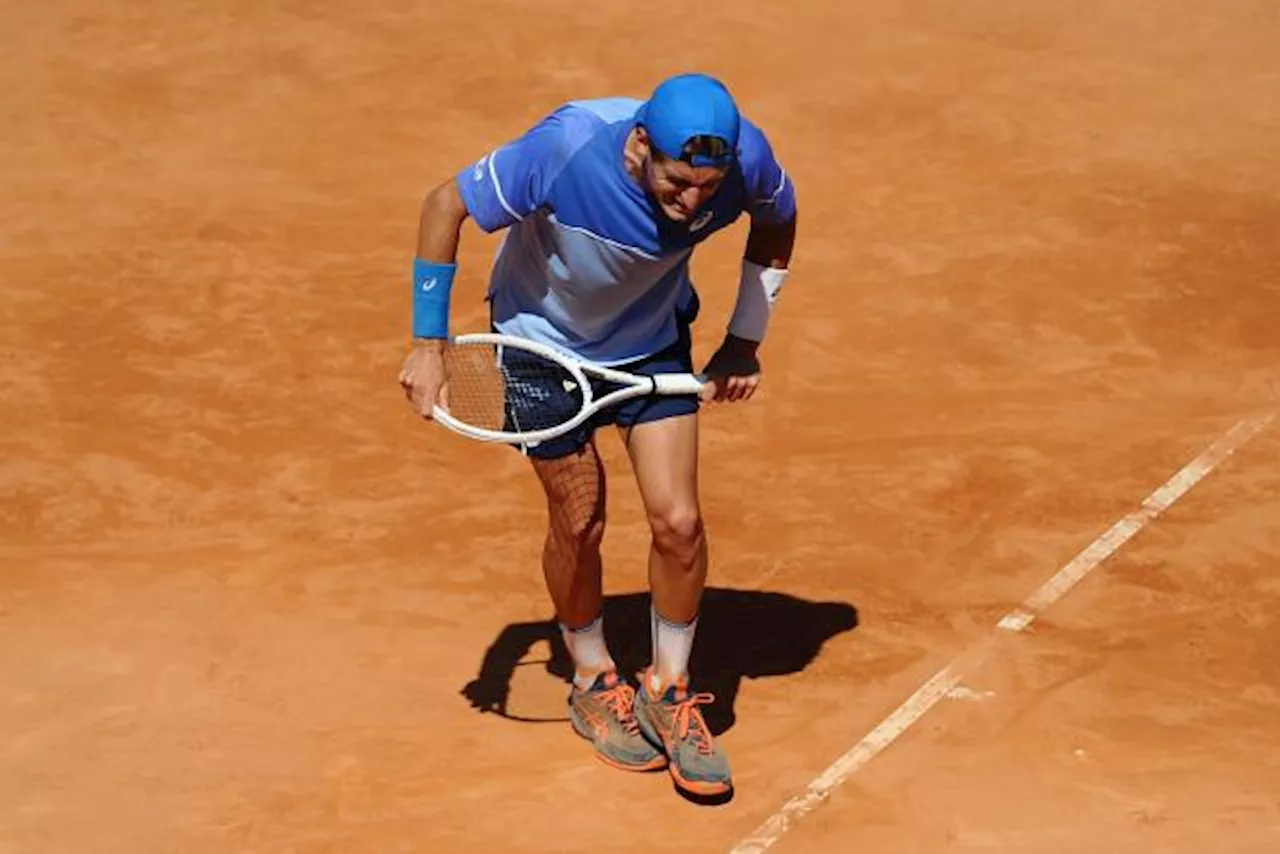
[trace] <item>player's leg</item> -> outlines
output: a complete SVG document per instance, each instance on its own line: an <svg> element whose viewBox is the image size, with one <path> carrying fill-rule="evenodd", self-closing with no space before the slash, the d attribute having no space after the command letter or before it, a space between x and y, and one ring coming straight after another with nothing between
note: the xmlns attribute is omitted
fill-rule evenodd
<svg viewBox="0 0 1280 854"><path fill-rule="evenodd" d="M608 764L628 770L651 770L663 767L667 758L641 735L634 713L635 691L619 677L603 636L602 568L600 551L605 525L606 489L604 467L590 434L530 449L530 457L547 499L548 527L543 552L544 578L567 649L573 659L575 674L569 698L570 717L574 730L594 744L597 757Z"/></svg>
<svg viewBox="0 0 1280 854"><path fill-rule="evenodd" d="M598 674L615 668L606 648L601 626L602 592L600 548L605 526L605 471L594 444L594 425L589 422L568 434L524 449L543 488L548 513L542 560L545 581L564 639L575 664L575 682L589 685ZM516 383L531 393L509 399L506 414L507 427L541 422L540 406L559 407L567 393L534 360L527 360L506 349L502 353L503 370L508 382Z"/></svg>
<svg viewBox="0 0 1280 854"><path fill-rule="evenodd" d="M710 695L690 693L688 666L707 575L708 548L698 495L698 400L694 397L661 397L623 408L618 417L651 530L649 567L653 661L643 675L637 698L637 717L646 736L665 749L673 778L682 789L701 795L720 795L732 788L728 760L718 748L697 707L713 699ZM680 340L670 349L632 368L647 373L691 371L692 365L688 326L682 322Z"/></svg>
<svg viewBox="0 0 1280 854"><path fill-rule="evenodd" d="M542 558L544 577L558 620L562 626L581 629L600 617L602 605L602 568L600 550L606 523L606 475L594 442L589 440L585 445L562 456L549 459L532 457L533 466L546 495L548 523ZM579 675L588 677L614 666L601 639L599 645L580 645L582 656L572 647Z"/></svg>
<svg viewBox="0 0 1280 854"><path fill-rule="evenodd" d="M593 743L598 759L625 770L649 770L664 767L667 758L640 734L634 713L635 691L619 677L605 642L602 611L602 572L600 546L604 535L606 498L605 470L594 443L594 425L588 422L569 434L524 449L545 492L548 520L542 559L544 577L564 642L574 664L574 678L568 701L573 730ZM511 400L505 417L510 427L519 422L538 423L540 413L522 408L541 406L566 393L559 383L529 363L504 351L502 358L507 380L535 387L538 392Z"/></svg>
<svg viewBox="0 0 1280 854"><path fill-rule="evenodd" d="M712 700L711 695L690 693L688 668L707 571L707 540L698 502L697 485L697 414L683 414L635 424L626 431L627 445L651 529L649 561L653 663L642 675L635 704L641 731L667 754L673 779L680 788L697 795L716 796L731 790L731 775L727 759L716 744L697 706Z"/></svg>
<svg viewBox="0 0 1280 854"><path fill-rule="evenodd" d="M624 435L651 531L648 567L651 596L651 622L653 629L653 687L688 679L688 662L707 573L708 551L707 538L699 506L697 476L698 454L698 422L696 413L684 413L640 422L625 430Z"/></svg>

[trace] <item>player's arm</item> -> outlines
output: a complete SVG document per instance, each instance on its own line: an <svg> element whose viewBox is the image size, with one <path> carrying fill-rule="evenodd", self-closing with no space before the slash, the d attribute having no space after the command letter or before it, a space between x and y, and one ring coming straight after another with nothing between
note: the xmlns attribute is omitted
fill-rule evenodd
<svg viewBox="0 0 1280 854"><path fill-rule="evenodd" d="M782 222L753 218L743 257L737 298L724 340L708 365L706 373L727 377L717 384L714 399L732 401L749 399L758 387L761 370L757 351L764 338L773 305L787 275L796 235L796 215Z"/></svg>
<svg viewBox="0 0 1280 854"><path fill-rule="evenodd" d="M429 418L436 403L448 407L443 354L449 335L450 296L457 267L456 259L462 225L469 217L486 233L510 226L542 205L550 179L561 159L563 133L559 119L554 113L516 140L487 155L430 191L421 205L417 243L413 265L412 334L414 345L401 370L399 380L416 412Z"/></svg>
<svg viewBox="0 0 1280 854"><path fill-rule="evenodd" d="M559 114L552 114L515 140L490 153L430 191L422 205L417 250L414 265L414 339L440 349L448 335L448 301L454 273L461 226L469 216L482 231L489 233L511 226L544 204L548 187L563 158L564 127Z"/></svg>
<svg viewBox="0 0 1280 854"><path fill-rule="evenodd" d="M759 385L761 371L757 351L765 337L773 309L787 276L795 243L798 214L794 190L790 179L775 159L767 141L757 128L748 127L744 141L744 177L748 190L751 224L742 259L737 296L724 341L707 366L706 373L724 378L717 382L715 400L749 400Z"/></svg>
<svg viewBox="0 0 1280 854"><path fill-rule="evenodd" d="M780 222L753 218L743 256L737 297L724 340L708 364L705 373L716 378L714 400L734 401L751 399L759 385L761 369L757 351L764 338L775 301L786 277L795 242L797 217L793 214L790 219Z"/></svg>
<svg viewBox="0 0 1280 854"><path fill-rule="evenodd" d="M780 222L764 219L752 219L743 258L737 300L729 325L729 337L754 351L764 339L769 319L780 290L788 274L796 237L797 215L793 214L790 219Z"/></svg>
<svg viewBox="0 0 1280 854"><path fill-rule="evenodd" d="M429 191L421 206L414 269L414 308L413 335L416 345L442 350L448 334L448 298L457 265L456 258L462 225L469 215L455 180L451 178Z"/></svg>
<svg viewBox="0 0 1280 854"><path fill-rule="evenodd" d="M747 208L751 223L743 258L737 299L728 329L731 337L758 345L764 340L772 311L788 274L795 242L798 210L794 184L774 155L771 145L761 130L748 122L743 127L741 164L748 197Z"/></svg>
<svg viewBox="0 0 1280 854"><path fill-rule="evenodd" d="M448 336L450 294L457 267L456 259L461 227L469 214L452 177L432 189L425 197L420 209L418 237L413 266L412 323L413 348L406 358L398 379L415 412L430 419L435 403L448 406L443 353Z"/></svg>

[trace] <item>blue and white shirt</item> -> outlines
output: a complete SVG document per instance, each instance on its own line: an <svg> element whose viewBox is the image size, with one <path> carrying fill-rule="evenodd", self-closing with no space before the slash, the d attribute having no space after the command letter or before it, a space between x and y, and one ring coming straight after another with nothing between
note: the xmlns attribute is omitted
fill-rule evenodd
<svg viewBox="0 0 1280 854"><path fill-rule="evenodd" d="M469 214L485 233L508 228L494 262L489 287L494 324L499 332L527 337L601 364L620 364L654 354L677 341L676 309L686 307L694 294L687 267L694 246L747 212L755 221L788 222L797 211L794 190L761 129L742 119L738 160L714 196L687 223L670 222L624 167L624 147L642 101L625 98L570 102L557 109L517 139L480 159L455 177Z"/></svg>

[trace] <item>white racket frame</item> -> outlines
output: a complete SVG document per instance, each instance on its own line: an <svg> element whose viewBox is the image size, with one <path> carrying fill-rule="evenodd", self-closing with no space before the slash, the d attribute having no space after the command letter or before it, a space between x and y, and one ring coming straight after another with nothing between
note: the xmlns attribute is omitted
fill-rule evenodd
<svg viewBox="0 0 1280 854"><path fill-rule="evenodd" d="M458 420L437 404L433 409L433 419L445 427L469 438L484 442L531 446L569 433L601 410L633 398L652 395L701 395L711 382L705 375L689 373L664 373L652 375L640 375L608 367L577 358L539 342L499 333L470 333L449 338L449 346L484 345L524 350L563 366L582 390L583 405L574 417L557 426L534 431L510 432L475 427ZM617 384L622 387L596 399L588 375ZM501 359L500 348L496 357Z"/></svg>

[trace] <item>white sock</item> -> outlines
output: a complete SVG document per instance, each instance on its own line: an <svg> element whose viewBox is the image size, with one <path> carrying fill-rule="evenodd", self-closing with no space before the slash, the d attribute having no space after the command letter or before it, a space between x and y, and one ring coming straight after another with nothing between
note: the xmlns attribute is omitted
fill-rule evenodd
<svg viewBox="0 0 1280 854"><path fill-rule="evenodd" d="M690 623L682 625L668 621L659 615L651 604L651 624L653 667L649 679L649 689L656 694L678 681L687 680L688 663L695 635L698 619L696 615Z"/></svg>
<svg viewBox="0 0 1280 854"><path fill-rule="evenodd" d="M560 629L566 646L575 666L574 684L581 689L589 688L599 673L617 668L607 649L603 631L603 619L602 614L585 627L572 629L561 622Z"/></svg>

